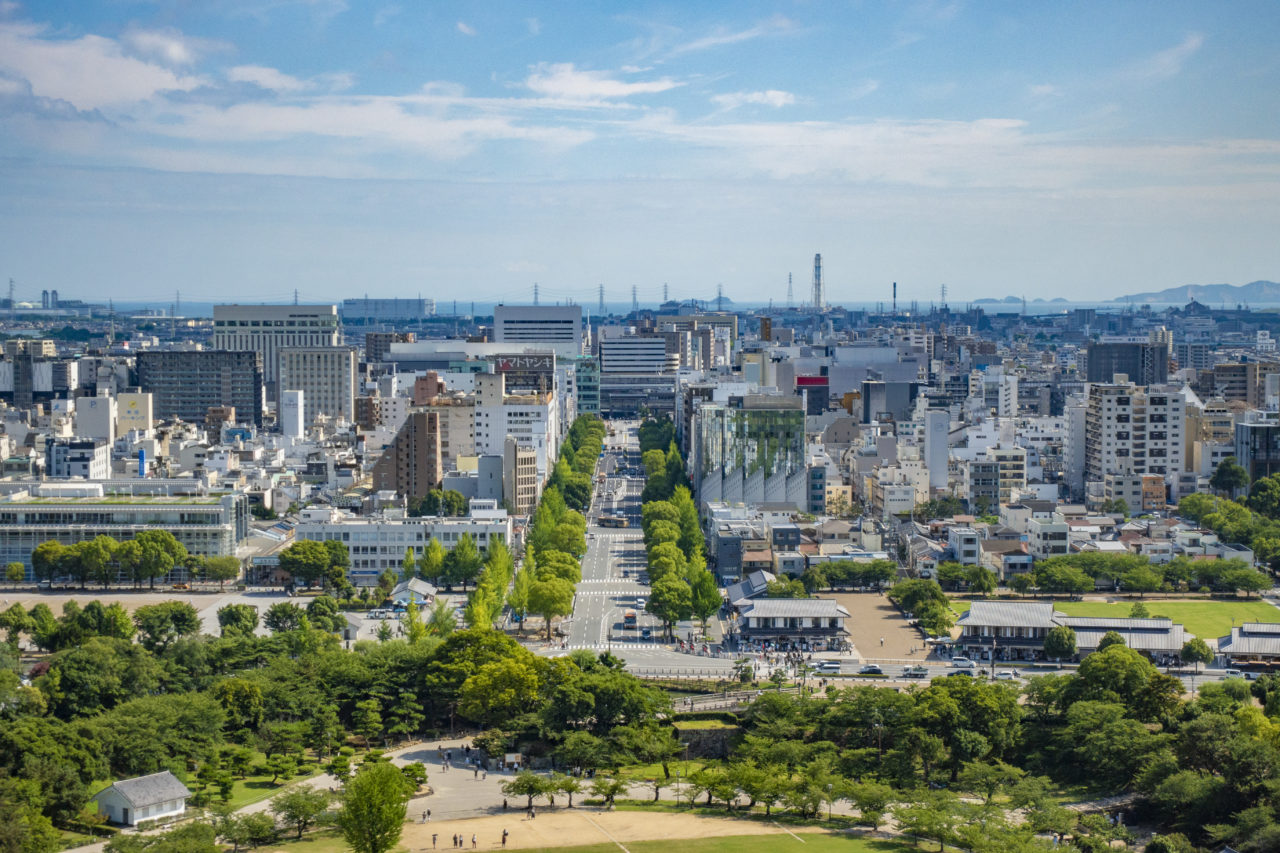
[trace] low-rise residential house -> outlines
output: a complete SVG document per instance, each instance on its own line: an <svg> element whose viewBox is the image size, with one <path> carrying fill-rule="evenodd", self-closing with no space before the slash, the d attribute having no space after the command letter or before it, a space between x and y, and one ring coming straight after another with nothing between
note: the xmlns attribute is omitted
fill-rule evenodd
<svg viewBox="0 0 1280 853"><path fill-rule="evenodd" d="M191 796L190 790L171 772L166 771L117 782L95 795L93 799L109 822L125 826L135 826L141 822L181 816L185 811L187 798Z"/></svg>
<svg viewBox="0 0 1280 853"><path fill-rule="evenodd" d="M418 605L424 605L429 607L434 604L438 590L435 586L419 578L411 578L397 584L393 589L390 597L396 605L405 606L412 602Z"/></svg>

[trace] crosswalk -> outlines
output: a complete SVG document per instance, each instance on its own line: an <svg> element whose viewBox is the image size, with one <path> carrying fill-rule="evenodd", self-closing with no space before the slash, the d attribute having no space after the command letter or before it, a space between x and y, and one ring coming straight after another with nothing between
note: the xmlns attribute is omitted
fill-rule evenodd
<svg viewBox="0 0 1280 853"><path fill-rule="evenodd" d="M618 650L647 650L660 651L664 648L653 643L639 642L615 642L609 643L604 642L581 644L570 643L567 648L572 651L582 649L595 651Z"/></svg>

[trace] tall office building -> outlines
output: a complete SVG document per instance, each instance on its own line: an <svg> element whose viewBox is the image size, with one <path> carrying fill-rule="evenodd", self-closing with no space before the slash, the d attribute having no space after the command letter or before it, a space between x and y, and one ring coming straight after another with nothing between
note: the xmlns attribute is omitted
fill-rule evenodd
<svg viewBox="0 0 1280 853"><path fill-rule="evenodd" d="M355 416L354 405L356 378L356 353L350 347L316 347L312 348L290 348L281 350L279 354L280 371L278 385L280 391L304 390L306 422L309 426L322 416L353 421Z"/></svg>
<svg viewBox="0 0 1280 853"><path fill-rule="evenodd" d="M747 395L730 397L726 403L704 402L693 412L690 469L695 487L701 501L786 502L806 509L808 505L805 444L805 415L800 398L793 396Z"/></svg>
<svg viewBox="0 0 1280 853"><path fill-rule="evenodd" d="M395 437L375 463L373 470L374 489L381 491L394 491L406 498L420 498L439 486L443 475L440 447L440 422L437 413L415 409L411 411Z"/></svg>
<svg viewBox="0 0 1280 853"><path fill-rule="evenodd" d="M285 348L316 347L335 347L341 345L341 330L336 305L288 305L282 306L214 305L214 348L222 350L250 350L261 354L264 380L273 393L279 377L279 353Z"/></svg>
<svg viewBox="0 0 1280 853"><path fill-rule="evenodd" d="M365 361L370 364L375 364L383 361L390 350L391 345L395 343L414 343L417 339L415 333L381 332L368 332L365 336Z"/></svg>
<svg viewBox="0 0 1280 853"><path fill-rule="evenodd" d="M264 395L264 384L261 354L251 351L166 351L161 352L140 352L137 357L138 380L142 391L153 395L154 413L157 418L175 418L194 423L203 423L210 407L233 406L241 418L261 427Z"/></svg>
<svg viewBox="0 0 1280 853"><path fill-rule="evenodd" d="M1140 386L1162 384L1168 381L1169 350L1167 344L1115 342L1090 343L1087 350L1087 382L1114 383L1116 374L1123 374L1130 381Z"/></svg>
<svg viewBox="0 0 1280 853"><path fill-rule="evenodd" d="M559 306L497 305L494 310L494 342L501 343L539 344L544 343L553 346L559 355L581 355L583 348L583 317L581 307L576 305Z"/></svg>

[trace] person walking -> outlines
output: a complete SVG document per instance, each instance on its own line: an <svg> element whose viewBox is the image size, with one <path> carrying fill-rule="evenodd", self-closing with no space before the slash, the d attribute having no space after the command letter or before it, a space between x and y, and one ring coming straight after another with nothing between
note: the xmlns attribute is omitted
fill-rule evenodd
<svg viewBox="0 0 1280 853"><path fill-rule="evenodd" d="M473 849L477 849L477 836L473 833L472 839L472 843Z"/></svg>
<svg viewBox="0 0 1280 853"><path fill-rule="evenodd" d="M507 844L508 836L508 830L504 828L502 832L501 841L502 846L505 848Z"/></svg>
<svg viewBox="0 0 1280 853"><path fill-rule="evenodd" d="M437 845L437 839L438 835L435 833L433 833L432 838L432 850L436 849Z"/></svg>

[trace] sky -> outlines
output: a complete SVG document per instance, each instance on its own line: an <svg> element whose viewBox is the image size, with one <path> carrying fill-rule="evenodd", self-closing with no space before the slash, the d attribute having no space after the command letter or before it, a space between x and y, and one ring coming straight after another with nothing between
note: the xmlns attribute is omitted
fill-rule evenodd
<svg viewBox="0 0 1280 853"><path fill-rule="evenodd" d="M683 297L786 304L790 275L796 305L811 299L814 253L822 254L829 303L888 301L895 280L901 301L1003 296L1088 301L1191 283L1243 283L1280 277L1280 8L1276 2L728 2L360 2L353 0L79 0L73 3L0 0L0 280L13 278L19 300L56 288L63 298L210 301L326 301L364 295L517 302L571 300L594 306L600 284L611 303Z"/></svg>

